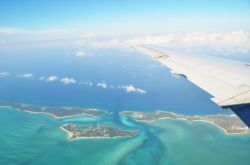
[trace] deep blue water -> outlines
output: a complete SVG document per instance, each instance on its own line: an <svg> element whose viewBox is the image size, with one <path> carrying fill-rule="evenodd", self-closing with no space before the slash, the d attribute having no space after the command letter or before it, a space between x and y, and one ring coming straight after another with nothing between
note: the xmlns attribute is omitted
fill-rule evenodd
<svg viewBox="0 0 250 165"><path fill-rule="evenodd" d="M178 78L171 75L168 68L162 67L159 63L144 55L134 52L115 49L83 49L91 55L84 57L75 57L75 48L61 48L36 48L8 50L7 48L0 51L0 72L9 72L13 75L5 78L0 78L0 100L50 106L71 106L94 107L114 111L131 110L150 111L159 109L177 112L187 114L206 114L231 113L220 108L209 99L211 96L183 78ZM92 82L93 86L75 84L65 85L58 81L49 83L38 79L41 75L47 77L55 75L61 78L65 77L74 78L77 82L84 81ZM115 86L132 84L134 86L146 90L147 94L129 93L119 89L106 88L106 89L96 87L96 83L104 81L109 85ZM15 76L23 73L31 73L35 75L35 79L25 79Z"/></svg>

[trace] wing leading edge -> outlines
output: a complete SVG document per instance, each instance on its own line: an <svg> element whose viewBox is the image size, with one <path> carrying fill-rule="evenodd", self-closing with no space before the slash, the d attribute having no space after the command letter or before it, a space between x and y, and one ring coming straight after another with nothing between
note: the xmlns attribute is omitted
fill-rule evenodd
<svg viewBox="0 0 250 165"><path fill-rule="evenodd" d="M173 53L167 53L165 50L150 46L137 46L136 50L144 54L148 55L157 61L170 68L172 73L182 75L195 84L213 96L212 100L216 103L222 107L230 107L250 128L250 65L246 63L238 62L215 57L206 56L190 55L184 55Z"/></svg>

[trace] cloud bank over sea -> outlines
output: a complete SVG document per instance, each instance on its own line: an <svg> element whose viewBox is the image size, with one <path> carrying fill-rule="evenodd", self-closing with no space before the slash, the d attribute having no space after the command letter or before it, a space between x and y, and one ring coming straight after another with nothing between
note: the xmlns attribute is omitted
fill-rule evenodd
<svg viewBox="0 0 250 165"><path fill-rule="evenodd" d="M130 35L108 34L102 33L86 32L82 29L52 29L30 30L15 28L0 28L0 47L15 46L21 45L38 46L60 46L71 45L75 46L79 48L83 47L98 48L120 48L124 49L132 46L139 45L153 45L164 46L170 48L181 48L191 52L199 50L200 51L208 50L217 52L221 53L225 55L237 54L246 54L250 53L250 32L239 30L240 31L224 32L197 32L177 33L155 34L134 35ZM75 56L80 57L88 56L90 54L83 50L75 52Z"/></svg>

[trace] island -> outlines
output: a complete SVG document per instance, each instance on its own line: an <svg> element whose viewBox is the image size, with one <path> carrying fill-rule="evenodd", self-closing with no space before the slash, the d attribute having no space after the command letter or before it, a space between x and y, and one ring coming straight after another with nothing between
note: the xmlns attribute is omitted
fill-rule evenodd
<svg viewBox="0 0 250 165"><path fill-rule="evenodd" d="M60 128L68 133L68 139L71 140L82 138L107 138L126 137L130 137L135 135L136 133L136 131L129 131L114 127L97 124L98 125L93 125L89 127L85 128L81 128L79 125L73 124L68 124L64 126L60 126L62 127Z"/></svg>
<svg viewBox="0 0 250 165"><path fill-rule="evenodd" d="M77 107L45 107L30 105L19 103L14 103L0 102L0 106L10 107L18 110L33 113L39 113L48 114L54 117L55 118L63 118L76 116L81 115L85 115L98 118L99 117L100 117L106 113L105 111L96 109L89 109Z"/></svg>
<svg viewBox="0 0 250 165"><path fill-rule="evenodd" d="M219 127L219 128L223 129L226 134L238 134L245 133L249 131L249 128L235 115L221 115L223 114L215 115L207 115L201 116L197 115L193 116L184 115L166 111L157 111L154 113L135 112L133 111L124 111L119 113L121 114L119 115L126 115L131 117L137 121L148 122L157 120L162 119L167 119L182 120L186 121L190 123L197 121L208 122Z"/></svg>
<svg viewBox="0 0 250 165"><path fill-rule="evenodd" d="M119 115L124 115L130 117L136 121L143 122L150 122L162 119L182 120L191 123L199 121L203 122L207 122L216 126L224 130L225 134L240 134L249 132L249 128L235 115L226 115L222 114L214 115L193 115L195 116L179 114L167 111L161 111L159 110L151 113L147 112L125 111L120 112ZM96 118L100 118L105 115L112 115L112 112L96 109L90 109L78 107L46 107L16 103L0 102L0 106L9 107L13 108L13 109L32 113L36 113L47 114L52 116L56 119L71 117L82 115L84 115ZM129 131L114 127L102 125L94 125L90 127L86 128L81 127L77 124L72 123L60 127L69 133L69 139L84 138L109 138L129 136L134 136L137 132L129 130Z"/></svg>

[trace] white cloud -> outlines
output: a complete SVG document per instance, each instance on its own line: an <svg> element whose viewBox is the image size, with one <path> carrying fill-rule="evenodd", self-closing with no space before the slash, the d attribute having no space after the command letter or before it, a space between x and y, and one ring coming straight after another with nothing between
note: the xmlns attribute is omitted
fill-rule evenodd
<svg viewBox="0 0 250 165"><path fill-rule="evenodd" d="M86 52L82 51L78 51L74 54L78 57L88 56L88 54Z"/></svg>
<svg viewBox="0 0 250 165"><path fill-rule="evenodd" d="M106 82L99 82L99 84L98 82L96 86L102 88L107 88L108 86Z"/></svg>
<svg viewBox="0 0 250 165"><path fill-rule="evenodd" d="M122 84L122 86L118 86L118 88L124 89L126 92L131 93L129 92L134 92L140 94L145 94L146 92L146 91L140 88L137 88L130 84L130 85L123 86Z"/></svg>
<svg viewBox="0 0 250 165"><path fill-rule="evenodd" d="M227 55L234 54L246 54L250 53L250 32L241 31L225 32L201 32L179 33L171 33L160 35L148 35L126 36L122 36L111 34L96 34L92 32L86 33L86 31L82 29L52 29L30 30L14 28L0 28L0 37L3 41L0 41L0 46L3 45L5 46L11 44L12 42L16 44L16 39L22 39L21 43L26 43L24 41L37 41L33 43L39 45L54 45L52 44L61 45L74 45L79 46L83 45L87 47L100 48L118 48L126 50L130 50L129 47L141 44L149 44L161 46L169 48L179 48L184 49L187 51L193 52L204 49L209 49L209 51L213 51ZM76 56L80 57L88 55L85 51L76 52ZM64 39L66 38L73 38L71 39Z"/></svg>
<svg viewBox="0 0 250 165"><path fill-rule="evenodd" d="M25 74L20 74L16 76L23 78L30 79L35 77L34 74L30 73L23 73Z"/></svg>
<svg viewBox="0 0 250 165"><path fill-rule="evenodd" d="M9 76L12 75L8 72L0 72L0 78L4 78Z"/></svg>
<svg viewBox="0 0 250 165"><path fill-rule="evenodd" d="M74 84L76 83L76 80L72 78L64 77L66 78L62 78L61 81L61 82L65 84L65 85Z"/></svg>
<svg viewBox="0 0 250 165"><path fill-rule="evenodd" d="M58 80L58 77L56 76L51 76L47 78L46 81L48 82L52 82Z"/></svg>
<svg viewBox="0 0 250 165"><path fill-rule="evenodd" d="M3 35L16 34L25 32L25 30L16 28L2 28L4 27L0 28L0 35Z"/></svg>
<svg viewBox="0 0 250 165"><path fill-rule="evenodd" d="M95 48L117 48L127 46L127 42L126 44L127 41L125 41L118 39L109 39L101 41L95 40L97 41L90 42L89 46Z"/></svg>
<svg viewBox="0 0 250 165"><path fill-rule="evenodd" d="M161 46L169 48L180 48L195 52L197 50L208 49L215 52L226 54L234 54L241 53L246 54L250 52L250 32L247 32L239 31L237 32L218 32L214 33L204 32L196 32L180 34L173 33L164 35L149 35L132 38L131 39L126 41L126 43L132 45L145 44L149 44Z"/></svg>
<svg viewBox="0 0 250 165"><path fill-rule="evenodd" d="M6 40L6 43L0 45L7 46L12 46L26 45L31 46L29 45L36 46L58 46L71 45L75 44L75 43L78 38L85 39L79 36L82 36L86 31L83 29L43 29L33 30L17 28L6 28L0 27L0 38Z"/></svg>
<svg viewBox="0 0 250 165"><path fill-rule="evenodd" d="M234 32L201 32L179 33L171 33L163 35L144 35L128 37L122 37L116 36L108 37L104 40L105 39L97 39L89 41L84 41L88 46L96 48L118 48L126 50L126 48L137 45L153 45L166 47L172 49L184 49L194 51L205 49L216 52L224 54L245 54L250 53L250 32L238 31Z"/></svg>
<svg viewBox="0 0 250 165"><path fill-rule="evenodd" d="M85 45L95 48L118 48L126 50L130 50L131 46L141 45L156 45L172 49L182 49L195 52L199 50L207 50L220 53L227 55L234 54L246 54L250 52L250 32L238 31L234 32L201 32L179 33L171 33L163 35L145 35L125 37L119 36L111 36L107 37L101 39L97 37L95 37L90 40L83 40Z"/></svg>
<svg viewBox="0 0 250 165"><path fill-rule="evenodd" d="M83 37L92 38L97 36L97 34L93 32L88 32L83 35L81 36Z"/></svg>
<svg viewBox="0 0 250 165"><path fill-rule="evenodd" d="M30 35L28 34L36 35L40 35L40 36L44 35L48 36L49 35L59 36L60 34L60 38L63 35L75 34L79 34L77 35L84 33L84 30L82 29L48 29L30 30L18 28L12 28L6 27L8 28L1 27L0 30L0 35L13 35L17 34L18 35Z"/></svg>

